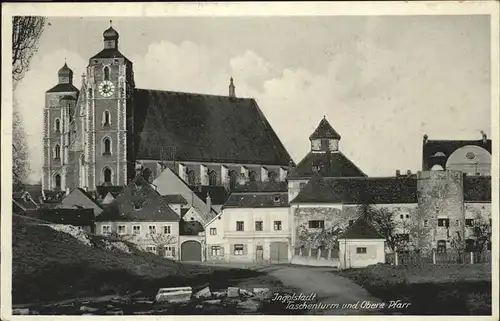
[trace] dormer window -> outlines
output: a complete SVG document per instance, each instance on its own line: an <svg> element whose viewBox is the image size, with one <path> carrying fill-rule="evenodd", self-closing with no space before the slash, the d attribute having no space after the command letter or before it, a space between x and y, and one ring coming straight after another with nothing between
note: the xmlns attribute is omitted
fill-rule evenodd
<svg viewBox="0 0 500 321"><path fill-rule="evenodd" d="M325 139L322 139L321 142L321 150L329 150L329 140Z"/></svg>

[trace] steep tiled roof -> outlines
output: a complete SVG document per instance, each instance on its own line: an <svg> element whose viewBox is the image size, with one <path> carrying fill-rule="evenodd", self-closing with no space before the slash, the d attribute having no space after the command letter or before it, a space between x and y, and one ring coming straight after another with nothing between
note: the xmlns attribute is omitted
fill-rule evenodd
<svg viewBox="0 0 500 321"><path fill-rule="evenodd" d="M115 197L119 195L122 191L124 188L124 186L96 186L96 190L98 194L101 198L105 198L109 191L114 197Z"/></svg>
<svg viewBox="0 0 500 321"><path fill-rule="evenodd" d="M232 191L233 192L240 192L238 193L247 192L288 192L288 187L287 182L263 182L256 181L252 182L248 182L247 184L243 185L236 184Z"/></svg>
<svg viewBox="0 0 500 321"><path fill-rule="evenodd" d="M57 224L65 224L77 226L89 226L93 224L95 220L95 217L93 209L66 209L61 208L57 209L40 209L38 219L39 219Z"/></svg>
<svg viewBox="0 0 500 321"><path fill-rule="evenodd" d="M271 192L260 192L256 193L235 193L231 194L227 202L223 206L224 209L229 208L265 208L284 207L288 207L288 193L279 192L275 193Z"/></svg>
<svg viewBox="0 0 500 321"><path fill-rule="evenodd" d="M487 176L464 176L463 186L464 194L464 202L468 202L472 203L477 202L491 202L491 196L492 192L491 185L491 177Z"/></svg>
<svg viewBox="0 0 500 321"><path fill-rule="evenodd" d="M341 137L330 124L326 119L327 118L323 118L314 132L310 135L309 139L311 140L316 139L341 139Z"/></svg>
<svg viewBox="0 0 500 321"><path fill-rule="evenodd" d="M224 186L190 186L190 187L200 199L206 201L207 195L208 193L210 196L212 205L220 205L224 204L227 200L229 196L229 194Z"/></svg>
<svg viewBox="0 0 500 321"><path fill-rule="evenodd" d="M187 204L187 200L182 196L183 195L178 194L164 195L161 197L169 204L180 204L184 205Z"/></svg>
<svg viewBox="0 0 500 321"><path fill-rule="evenodd" d="M105 207L104 211L96 218L100 221L159 221L172 222L179 221L180 217L172 210L168 204L151 186L142 176L137 176L128 186L124 188L122 192L110 205Z"/></svg>
<svg viewBox="0 0 500 321"><path fill-rule="evenodd" d="M111 58L123 58L128 59L117 49L107 48L109 49L104 49L89 59Z"/></svg>
<svg viewBox="0 0 500 321"><path fill-rule="evenodd" d="M47 93L64 92L77 92L78 94L79 90L73 85L68 83L61 83L56 85L50 89L46 91Z"/></svg>
<svg viewBox="0 0 500 321"><path fill-rule="evenodd" d="M221 96L164 91L137 89L134 95L135 107L135 119L137 159L160 159L161 147L175 146L176 150L175 156L178 161L205 161L235 163L279 165L288 166L291 158L258 106L254 99L234 98Z"/></svg>
<svg viewBox="0 0 500 321"><path fill-rule="evenodd" d="M413 177L405 178L397 178L393 177L383 178L323 178L315 175L304 187L297 196L291 203L329 203L352 204L361 204L365 203L374 204L388 204L417 203L417 179Z"/></svg>
<svg viewBox="0 0 500 321"><path fill-rule="evenodd" d="M445 163L449 156L456 150L460 148L469 145L476 146L486 149L490 154L492 151L492 143L491 139L487 139L485 143L481 140L424 140L422 153L423 157L423 170L429 170L436 163L440 164ZM441 158L440 162L434 159L436 154L442 156L436 156Z"/></svg>
<svg viewBox="0 0 500 321"><path fill-rule="evenodd" d="M340 239L385 239L373 226L364 219L360 218L353 223L344 233L339 236Z"/></svg>
<svg viewBox="0 0 500 321"><path fill-rule="evenodd" d="M310 152L302 159L296 167L292 169L288 178L290 179L311 177L315 173L313 170L313 166L319 166L320 170L321 176L326 177L362 177L366 176L358 167L341 152L336 152L316 153Z"/></svg>

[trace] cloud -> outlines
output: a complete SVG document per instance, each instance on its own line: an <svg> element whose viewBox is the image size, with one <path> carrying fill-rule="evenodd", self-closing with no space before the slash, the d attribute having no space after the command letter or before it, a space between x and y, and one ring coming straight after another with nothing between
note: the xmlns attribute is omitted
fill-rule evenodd
<svg viewBox="0 0 500 321"><path fill-rule="evenodd" d="M438 34L424 24L416 24L395 33L393 25L383 24L381 19L370 20L363 32L329 46L327 52L311 53L311 59L320 54L328 56L328 62L320 72L313 72L305 66L298 68L278 68L278 63L264 60L254 48L243 50L223 62L219 49L186 41L176 44L165 40L150 44L145 55L128 57L134 64L136 87L143 88L227 95L230 76L234 76L237 97L254 97L296 163L309 151L309 136L324 115L342 136L340 149L370 176L393 175L396 169L420 170L422 135L427 132L430 139L480 139L479 130L490 131L489 70L481 45L475 44L473 35L440 28ZM87 62L75 53L60 50L41 57L18 89L18 98L26 119L33 161L32 168L40 168L41 114L43 107L42 93L56 83L57 72L66 56L76 76L82 73ZM457 45L471 42L468 46Z"/></svg>

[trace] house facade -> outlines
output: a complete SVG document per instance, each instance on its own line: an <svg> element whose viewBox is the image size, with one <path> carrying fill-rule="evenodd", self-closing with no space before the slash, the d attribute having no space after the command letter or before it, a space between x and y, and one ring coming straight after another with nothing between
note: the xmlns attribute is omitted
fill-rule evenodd
<svg viewBox="0 0 500 321"><path fill-rule="evenodd" d="M157 254L164 257L176 260L179 258L179 227L180 215L167 203L163 197L156 192L141 174L143 169L140 168L135 179L123 189L122 193L113 200L96 219L96 233L99 235L110 235L120 239L134 243L139 247L143 249Z"/></svg>
<svg viewBox="0 0 500 321"><path fill-rule="evenodd" d="M288 204L288 192L247 192L245 193L232 193L220 213L205 226L206 244L206 261L223 261L257 263L280 263L289 262L292 254L291 241L291 231L292 227L289 215Z"/></svg>

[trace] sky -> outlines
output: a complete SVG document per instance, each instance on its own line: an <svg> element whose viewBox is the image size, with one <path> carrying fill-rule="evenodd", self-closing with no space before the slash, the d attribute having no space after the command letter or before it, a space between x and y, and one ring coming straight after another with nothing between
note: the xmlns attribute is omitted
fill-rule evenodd
<svg viewBox="0 0 500 321"><path fill-rule="evenodd" d="M33 183L40 180L42 162L42 120L45 92L57 83L57 71L66 62L74 72L74 84L79 88L89 58L102 49L102 33L111 23L120 35L119 50L134 63L136 88L182 91L222 95L228 95L229 78L233 76L237 97L254 97L273 128L297 164L310 149L309 136L324 116L341 135L340 150L369 176L394 176L396 169L418 171L422 165L422 138L425 133L432 139L481 139L481 129L491 136L490 22L488 16L434 16L423 16L212 17L110 18L50 18L28 72L14 92L15 106L20 112L26 130L31 171L30 178Z"/></svg>

